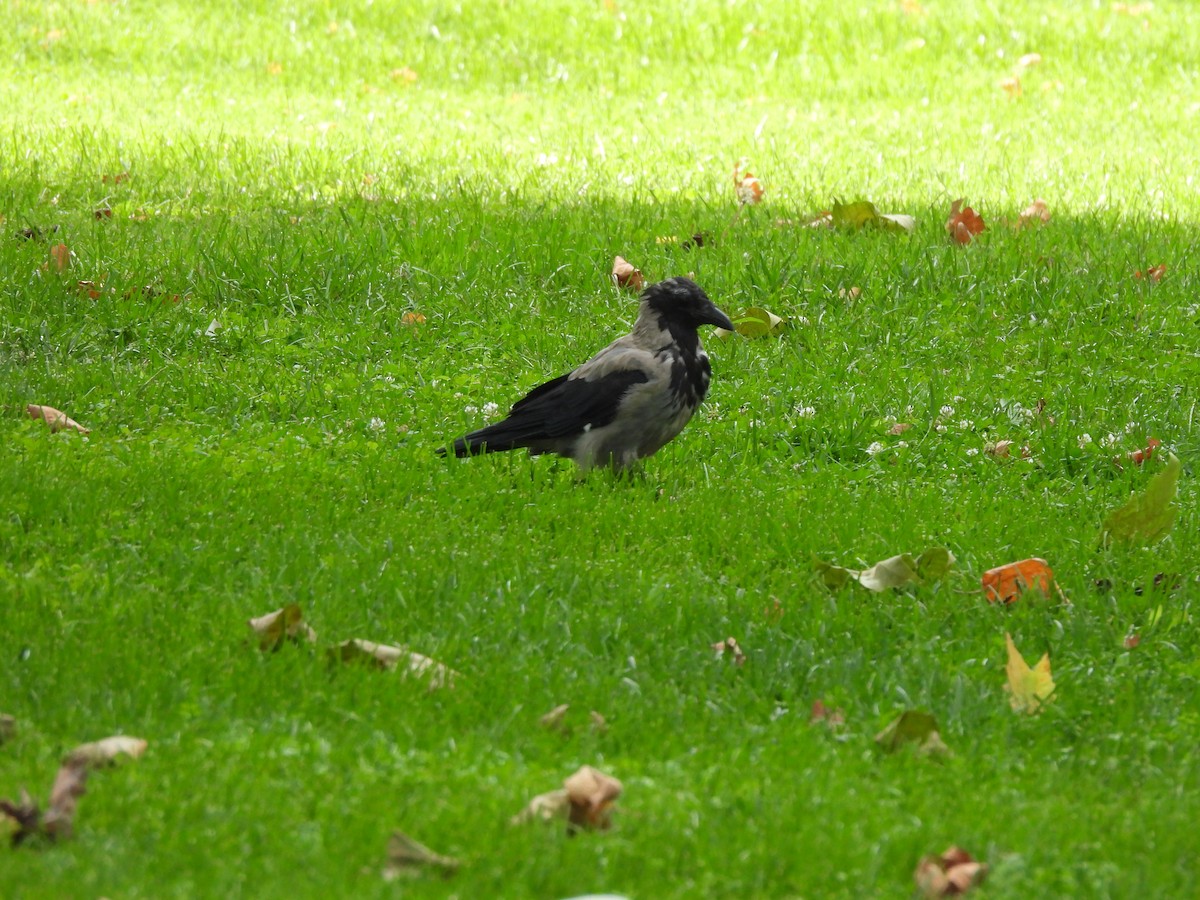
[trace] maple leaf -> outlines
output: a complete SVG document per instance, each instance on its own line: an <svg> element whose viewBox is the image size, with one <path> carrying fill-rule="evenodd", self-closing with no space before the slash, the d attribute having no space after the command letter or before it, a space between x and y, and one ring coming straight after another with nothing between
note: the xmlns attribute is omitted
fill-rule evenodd
<svg viewBox="0 0 1200 900"><path fill-rule="evenodd" d="M1165 536L1173 526L1177 509L1171 504L1175 497L1182 468L1180 460L1173 454L1168 454L1167 467L1152 478L1144 491L1133 496L1124 504L1111 512L1104 520L1102 542L1106 545L1115 540L1131 543L1150 544Z"/></svg>
<svg viewBox="0 0 1200 900"><path fill-rule="evenodd" d="M984 221L971 207L963 205L965 200L961 198L952 202L950 214L946 223L946 231L960 244L969 244L974 236L982 233L985 229Z"/></svg>
<svg viewBox="0 0 1200 900"><path fill-rule="evenodd" d="M1045 653L1034 667L1030 667L1017 649L1010 634L1006 633L1006 641L1008 658L1006 666L1007 682L1005 687L1010 696L1010 704L1014 710L1032 715L1039 713L1045 704L1050 701L1056 686L1052 678L1049 654Z"/></svg>
<svg viewBox="0 0 1200 900"><path fill-rule="evenodd" d="M917 710L906 710L874 737L875 742L884 752L893 753L905 745L914 745L918 753L924 755L941 755L950 753L949 749L941 739L936 718L930 713Z"/></svg>

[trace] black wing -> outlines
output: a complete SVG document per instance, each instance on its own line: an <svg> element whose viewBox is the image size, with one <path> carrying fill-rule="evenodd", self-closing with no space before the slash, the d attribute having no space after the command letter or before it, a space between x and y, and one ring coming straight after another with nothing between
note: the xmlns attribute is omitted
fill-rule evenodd
<svg viewBox="0 0 1200 900"><path fill-rule="evenodd" d="M646 372L636 369L622 369L593 379L562 376L537 387L516 403L505 420L470 433L454 442L455 455L462 456L527 447L538 449L554 449L551 445L560 440L583 432L587 427L598 428L613 422L623 398L631 387L649 380Z"/></svg>

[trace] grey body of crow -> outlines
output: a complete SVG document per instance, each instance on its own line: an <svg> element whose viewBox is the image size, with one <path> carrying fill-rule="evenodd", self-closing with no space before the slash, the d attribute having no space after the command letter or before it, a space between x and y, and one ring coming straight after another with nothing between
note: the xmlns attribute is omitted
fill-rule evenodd
<svg viewBox="0 0 1200 900"><path fill-rule="evenodd" d="M585 470L593 466L608 466L621 471L656 452L682 431L707 393L711 374L710 363L700 343L697 329L706 323L732 330L733 324L692 280L674 277L644 289L634 328L570 373L537 387L514 405L506 419L469 433L453 442L453 453L459 457L524 448L534 454L553 453L573 459Z"/></svg>

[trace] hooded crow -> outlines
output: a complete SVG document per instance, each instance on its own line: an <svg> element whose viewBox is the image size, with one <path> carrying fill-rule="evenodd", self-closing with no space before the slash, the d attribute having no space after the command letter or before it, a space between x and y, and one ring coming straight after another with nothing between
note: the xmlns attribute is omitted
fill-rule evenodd
<svg viewBox="0 0 1200 900"><path fill-rule="evenodd" d="M573 371L535 388L513 406L507 418L454 440L453 453L460 457L527 447L531 454L555 453L572 459L585 470L598 465L622 471L658 451L684 428L707 393L711 375L709 359L701 346L697 329L706 323L733 331L733 324L693 280L677 276L645 288L634 328Z"/></svg>

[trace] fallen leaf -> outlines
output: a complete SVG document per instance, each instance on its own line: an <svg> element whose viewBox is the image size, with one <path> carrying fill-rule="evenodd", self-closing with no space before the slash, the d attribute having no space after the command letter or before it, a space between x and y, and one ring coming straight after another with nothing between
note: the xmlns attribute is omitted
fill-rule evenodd
<svg viewBox="0 0 1200 900"><path fill-rule="evenodd" d="M746 661L746 657L742 651L735 638L729 637L722 641L719 641L711 645L712 649L715 653L717 659L727 658L732 659L735 665L740 666L744 665Z"/></svg>
<svg viewBox="0 0 1200 900"><path fill-rule="evenodd" d="M19 846L27 839L40 833L41 813L39 808L27 792L22 788L20 800L16 801L5 799L0 800L0 812L12 821L16 826L10 837L10 842L13 847Z"/></svg>
<svg viewBox="0 0 1200 900"><path fill-rule="evenodd" d="M910 430L913 426L909 423L894 423L888 430L888 435L898 436Z"/></svg>
<svg viewBox="0 0 1200 900"><path fill-rule="evenodd" d="M1164 537L1174 525L1176 509L1172 502L1176 494L1182 465L1179 459L1173 454L1168 454L1167 467L1152 478L1144 491L1133 496L1125 504L1109 513L1103 524L1102 542L1106 545L1114 541L1141 544L1150 544Z"/></svg>
<svg viewBox="0 0 1200 900"><path fill-rule="evenodd" d="M98 208L93 211L94 218L98 220L111 219L113 215L112 209L108 205Z"/></svg>
<svg viewBox="0 0 1200 900"><path fill-rule="evenodd" d="M1149 437L1147 442L1147 446L1140 449L1128 452L1124 457L1135 465L1140 466L1146 461L1153 458L1154 452L1157 448L1161 446L1161 441L1153 437ZM1118 468L1122 468L1122 457L1114 457L1113 462Z"/></svg>
<svg viewBox="0 0 1200 900"><path fill-rule="evenodd" d="M214 317L204 333L206 337L214 337L223 327L221 323Z"/></svg>
<svg viewBox="0 0 1200 900"><path fill-rule="evenodd" d="M1044 200L1036 199L1020 213L1018 221L1018 228L1020 228L1040 223L1045 223L1049 221L1051 215Z"/></svg>
<svg viewBox="0 0 1200 900"><path fill-rule="evenodd" d="M70 264L71 253L66 244L60 243L53 246L50 250L50 261L55 271L62 272L67 269Z"/></svg>
<svg viewBox="0 0 1200 900"><path fill-rule="evenodd" d="M781 602L777 597L772 596L768 605L763 608L763 618L770 624L779 624L786 612L785 608Z"/></svg>
<svg viewBox="0 0 1200 900"><path fill-rule="evenodd" d="M297 643L302 641L315 642L317 637L315 631L304 621L300 606L294 602L277 610L249 620L248 624L259 640L259 649L265 652L278 650L287 639Z"/></svg>
<svg viewBox="0 0 1200 900"><path fill-rule="evenodd" d="M915 228L915 218L900 214L879 214L872 202L863 200L847 204L835 202L831 211L829 221L833 227L848 230L860 230L868 226L896 232L912 232Z"/></svg>
<svg viewBox="0 0 1200 900"><path fill-rule="evenodd" d="M571 825L580 828L605 830L611 825L611 807L624 788L620 781L588 765L584 765L564 782L570 806L569 821Z"/></svg>
<svg viewBox="0 0 1200 900"><path fill-rule="evenodd" d="M1001 80L1000 85L1001 89L1007 94L1010 99L1018 99L1022 94L1023 90L1020 78L1014 75Z"/></svg>
<svg viewBox="0 0 1200 900"><path fill-rule="evenodd" d="M563 732L566 731L565 726L565 718L566 714L569 709L569 704L560 704L547 713L540 717L539 722L541 726L550 730Z"/></svg>
<svg viewBox="0 0 1200 900"><path fill-rule="evenodd" d="M332 661L346 663L365 663L383 670L403 669L406 674L427 679L430 689L453 686L455 679L462 677L459 673L432 659L404 648L381 644L361 639L350 639L328 648L327 655Z"/></svg>
<svg viewBox="0 0 1200 900"><path fill-rule="evenodd" d="M406 84L414 84L418 79L418 74L412 69L408 67L402 67L391 70L390 77L394 80Z"/></svg>
<svg viewBox="0 0 1200 900"><path fill-rule="evenodd" d="M603 734L608 731L608 725L604 716L597 711L593 710L589 712L589 720L591 727L595 732Z"/></svg>
<svg viewBox="0 0 1200 900"><path fill-rule="evenodd" d="M1010 703L1014 711L1027 713L1031 715L1039 713L1044 705L1051 699L1055 686L1052 678L1049 655L1045 653L1034 667L1029 666L1017 649L1010 635L1006 633L1006 640L1008 659L1006 666L1007 682L1004 689L1010 693Z"/></svg>
<svg viewBox="0 0 1200 900"><path fill-rule="evenodd" d="M1134 275L1135 279L1141 279L1144 277L1152 283L1158 283L1164 276L1167 268L1165 264L1160 264L1146 270L1144 274L1141 270L1135 271Z"/></svg>
<svg viewBox="0 0 1200 900"><path fill-rule="evenodd" d="M614 259L612 270L612 278L616 286L630 288L636 291L641 291L644 286L644 278L640 270L636 268L622 257L618 255Z"/></svg>
<svg viewBox="0 0 1200 900"><path fill-rule="evenodd" d="M95 300L101 296L103 289L103 285L90 280L81 280L76 284L81 293L85 295L90 299Z"/></svg>
<svg viewBox="0 0 1200 900"><path fill-rule="evenodd" d="M742 166L746 160L741 160L735 165L734 176L735 191L739 203L743 205L752 205L760 203L764 193L764 189L760 180L749 171L742 172Z"/></svg>
<svg viewBox="0 0 1200 900"><path fill-rule="evenodd" d="M1048 597L1054 584L1053 573L1045 560L1040 558L1030 558L990 569L982 575L982 586L989 602L1013 603L1023 592L1035 588Z"/></svg>
<svg viewBox="0 0 1200 900"><path fill-rule="evenodd" d="M1042 56L1036 52L1031 52L1023 55L1017 60L1017 65L1022 68L1030 68L1039 65L1042 61Z"/></svg>
<svg viewBox="0 0 1200 900"><path fill-rule="evenodd" d="M844 288L839 288L838 292L838 296L840 299L855 300L859 298L862 292L860 287L856 286L853 286L848 289Z"/></svg>
<svg viewBox="0 0 1200 900"><path fill-rule="evenodd" d="M985 230L985 225L981 217L969 206L963 206L965 200L961 198L952 202L950 214L946 223L946 230L958 243L965 244L970 243L974 236Z"/></svg>
<svg viewBox="0 0 1200 900"><path fill-rule="evenodd" d="M73 828L73 821L77 808L78 800L86 791L86 783L89 771L92 766L85 762L71 762L69 758L67 762L60 767L51 790L48 808L40 823L40 830L53 840L70 838Z"/></svg>
<svg viewBox="0 0 1200 900"><path fill-rule="evenodd" d="M919 862L914 874L917 886L922 895L927 898L938 898L962 894L982 881L987 874L987 865L974 860L969 853L957 847L950 847L939 856L925 856Z"/></svg>
<svg viewBox="0 0 1200 900"><path fill-rule="evenodd" d="M439 854L400 831L396 831L390 836L387 852L387 864L383 873L385 880L392 880L403 875L414 874L424 868L438 869L447 877L453 874L461 865L461 861L455 858Z"/></svg>
<svg viewBox="0 0 1200 900"><path fill-rule="evenodd" d="M999 441L985 443L984 452L988 455L998 459L1008 458L1010 454L1010 449L1013 443L1011 440L1003 440Z"/></svg>
<svg viewBox="0 0 1200 900"><path fill-rule="evenodd" d="M141 758L149 743L144 739L122 735L118 735L78 746L67 755L64 765L76 765L91 769L112 765L122 756L128 756L134 759Z"/></svg>
<svg viewBox="0 0 1200 900"><path fill-rule="evenodd" d="M1140 645L1141 637L1136 632L1126 635L1123 641L1123 645L1125 649L1133 649Z"/></svg>
<svg viewBox="0 0 1200 900"><path fill-rule="evenodd" d="M740 313L732 317L736 332L747 338L757 338L778 332L784 322L781 317L759 307L749 307ZM728 334L727 330L718 328L718 334Z"/></svg>
<svg viewBox="0 0 1200 900"><path fill-rule="evenodd" d="M34 226L20 230L15 235L19 240L38 241L44 239L46 235L55 233L59 231L60 226L56 225L52 225L44 229L38 226Z"/></svg>
<svg viewBox="0 0 1200 900"><path fill-rule="evenodd" d="M889 588L897 588L914 581L919 583L928 580L936 580L944 576L954 561L954 555L946 548L929 548L916 560L909 554L902 554L883 560L864 570L853 570L817 560L815 564L816 571L826 586L835 590L854 580L871 591L881 592Z"/></svg>
<svg viewBox="0 0 1200 900"><path fill-rule="evenodd" d="M711 237L705 232L696 232L688 239L682 243L682 249L687 250L703 247L707 244L711 243Z"/></svg>
<svg viewBox="0 0 1200 900"><path fill-rule="evenodd" d="M101 179L102 183L109 183L118 184L129 180L130 176L129 172L124 171L114 175L104 175Z"/></svg>
<svg viewBox="0 0 1200 900"><path fill-rule="evenodd" d="M949 753L949 749L941 739L935 717L931 713L915 710L906 710L874 737L875 742L884 752L892 753L906 745L914 745L918 754L939 755Z"/></svg>
<svg viewBox="0 0 1200 900"><path fill-rule="evenodd" d="M827 706L821 699L817 699L813 703L810 713L810 724L823 724L833 730L841 729L845 724L845 717L844 710L840 708L835 709Z"/></svg>
<svg viewBox="0 0 1200 900"><path fill-rule="evenodd" d="M514 825L534 820L550 821L556 819L567 819L569 832L582 829L593 829L604 830L610 827L612 806L623 790L620 781L586 764L565 780L563 788L538 795L532 799L526 807L511 820Z"/></svg>
<svg viewBox="0 0 1200 900"><path fill-rule="evenodd" d="M90 429L84 427L60 411L50 406L31 404L27 404L27 412L31 418L44 420L52 432L57 432L63 430L73 430L84 435L90 434Z"/></svg>

